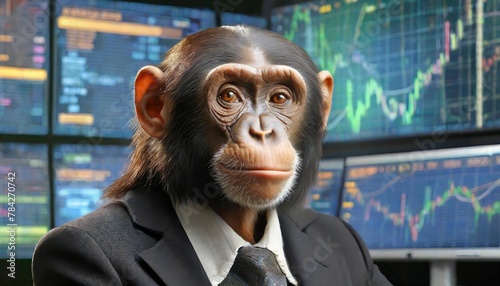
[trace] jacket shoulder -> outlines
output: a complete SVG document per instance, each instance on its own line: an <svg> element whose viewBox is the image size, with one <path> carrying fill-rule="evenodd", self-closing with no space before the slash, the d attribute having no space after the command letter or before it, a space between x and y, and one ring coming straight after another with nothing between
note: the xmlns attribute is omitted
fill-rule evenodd
<svg viewBox="0 0 500 286"><path fill-rule="evenodd" d="M114 201L96 209L96 210L77 219L66 223L60 227L73 227L85 231L89 233L98 233L104 229L109 228L110 224L120 224L124 226L130 222L130 216L127 210L124 205L121 201Z"/></svg>
<svg viewBox="0 0 500 286"><path fill-rule="evenodd" d="M134 223L128 210L122 201L114 201L80 218L65 224L61 228L74 228L83 231L95 240L97 244L101 246L106 254L112 259L116 256L135 254L140 251L157 243L158 237L147 232L140 228ZM117 247L118 242L121 247Z"/></svg>
<svg viewBox="0 0 500 286"><path fill-rule="evenodd" d="M367 247L366 246L363 240L355 230L347 223L340 218L319 213L315 213L316 215L314 220L305 228L305 232L313 236L324 237L329 241L333 241L334 245L338 245L338 250L350 263L359 266L355 268L361 269L364 268L371 272L373 267L373 263Z"/></svg>
<svg viewBox="0 0 500 286"><path fill-rule="evenodd" d="M306 235L314 247L310 248L313 252L311 254L313 258L317 257L320 262L331 267L338 267L342 268L342 275L346 280L343 282L351 281L353 285L391 285L380 272L374 263L366 246L363 240L353 227L339 218L315 212L308 209L297 209L288 214L289 218L302 233ZM329 253L329 256L318 256L319 249L323 249L323 253ZM286 229L290 229L289 222ZM297 247L302 244L296 243Z"/></svg>
<svg viewBox="0 0 500 286"><path fill-rule="evenodd" d="M32 262L33 278L36 285L121 285L121 281L133 281L143 279L149 279L144 273L139 255L142 251L151 247L158 241L158 237L139 228L134 224L128 211L122 201L116 201L100 208L89 214L51 230L39 241L35 249Z"/></svg>

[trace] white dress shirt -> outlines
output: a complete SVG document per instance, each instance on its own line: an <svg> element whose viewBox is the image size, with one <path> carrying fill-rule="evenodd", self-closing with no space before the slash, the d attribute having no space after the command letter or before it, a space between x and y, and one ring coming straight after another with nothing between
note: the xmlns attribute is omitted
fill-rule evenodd
<svg viewBox="0 0 500 286"><path fill-rule="evenodd" d="M225 278L228 274L236 258L239 247L252 245L237 234L211 207L199 208L191 206L177 206L176 211L177 215L212 285L219 285ZM280 268L290 283L297 286L297 282L290 271L284 254L281 230L277 213L275 209L267 211L267 224L263 235L260 241L253 245L257 247L266 248L275 254L278 263Z"/></svg>

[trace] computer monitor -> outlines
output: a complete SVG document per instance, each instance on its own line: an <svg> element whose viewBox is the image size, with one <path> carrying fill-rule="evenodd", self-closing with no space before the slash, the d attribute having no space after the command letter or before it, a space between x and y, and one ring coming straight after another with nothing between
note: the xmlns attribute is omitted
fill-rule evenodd
<svg viewBox="0 0 500 286"><path fill-rule="evenodd" d="M0 201L0 218L1 222L0 229L0 258L9 260L12 255L15 259L24 258L31 258L35 246L38 241L50 228L50 210L48 164L48 146L16 143L0 143L0 174L2 186Z"/></svg>
<svg viewBox="0 0 500 286"><path fill-rule="evenodd" d="M317 180L315 185L309 193L306 202L306 207L310 208L316 211L329 215L336 216L338 212L340 193L342 188L344 165L344 159L325 159L320 162L319 173L318 171Z"/></svg>
<svg viewBox="0 0 500 286"><path fill-rule="evenodd" d="M252 16L243 14L231 13L227 12L222 14L221 19L221 24L224 25L244 25L253 26L259 28L266 29L267 27L267 19L263 17L256 16Z"/></svg>
<svg viewBox="0 0 500 286"><path fill-rule="evenodd" d="M133 107L132 86L135 76L140 68L146 65L157 65L162 61L164 53L185 36L200 30L215 26L215 15L213 11L129 2L114 1L68 0L66 1L56 1L57 11L55 33L57 37L56 68L54 125L56 134L128 138L132 132L128 124L133 115Z"/></svg>
<svg viewBox="0 0 500 286"><path fill-rule="evenodd" d="M389 154L346 158L345 178L340 216L354 227L365 241L375 258L455 259L500 259L500 145L496 145L393 154Z"/></svg>
<svg viewBox="0 0 500 286"><path fill-rule="evenodd" d="M48 0L8 1L0 1L0 133L21 134L46 134L48 129L47 91L47 73L49 66L49 17Z"/></svg>
<svg viewBox="0 0 500 286"><path fill-rule="evenodd" d="M500 126L500 86L497 81L500 68L500 33L500 5L495 1L412 1L386 0L350 1L323 0L276 8L272 11L271 22L272 29L304 48L320 69L330 70L336 80L331 113L327 128L326 142L365 140L426 135L436 132L459 132Z"/></svg>
<svg viewBox="0 0 500 286"><path fill-rule="evenodd" d="M58 226L69 221L76 219L94 210L102 204L101 197L104 189L110 185L116 179L121 176L127 165L130 149L126 146L82 145L64 144L55 146L54 154L55 178L55 225Z"/></svg>

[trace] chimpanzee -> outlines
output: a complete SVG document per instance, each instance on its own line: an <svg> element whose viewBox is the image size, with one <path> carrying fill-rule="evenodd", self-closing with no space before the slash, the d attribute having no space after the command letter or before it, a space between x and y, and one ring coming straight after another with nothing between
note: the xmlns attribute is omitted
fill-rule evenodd
<svg viewBox="0 0 500 286"><path fill-rule="evenodd" d="M316 213L303 207L303 202L316 177L321 154L322 140L330 110L334 81L329 71L319 71L303 49L273 32L242 26L226 26L204 30L186 37L167 52L160 66L146 66L138 72L135 82L135 105L137 124L132 143L133 151L127 171L105 191L105 198L112 201L88 215L52 230L37 244L33 260L33 277L36 285L359 285L391 285L374 264L363 241L351 227L337 218Z"/></svg>

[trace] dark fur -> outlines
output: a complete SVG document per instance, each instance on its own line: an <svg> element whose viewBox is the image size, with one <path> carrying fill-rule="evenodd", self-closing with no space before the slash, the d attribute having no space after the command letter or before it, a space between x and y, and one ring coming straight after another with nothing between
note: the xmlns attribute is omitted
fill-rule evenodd
<svg viewBox="0 0 500 286"><path fill-rule="evenodd" d="M279 208L301 205L307 193L315 181L319 161L321 156L322 138L321 96L319 83L317 77L318 69L303 49L274 33L268 31L252 28L246 33L224 28L213 28L188 36L167 52L164 61L158 66L165 74L165 85L162 90L163 96L172 98L174 103L171 124L167 127L166 136L162 141L152 138L138 126L133 137L132 144L134 148L128 170L105 191L105 198L119 198L132 188L145 186L149 189L167 190L174 203L180 203L195 199L209 186L213 186L209 171L209 165L214 151L211 147L212 140L208 135L211 120L206 109L205 97L201 94L203 89L202 82L208 72L217 66L227 63L240 63L248 61L245 57L248 48L259 47L270 64L288 65L298 70L305 79L308 89L307 107L298 142L291 143L300 154L302 164L293 193Z"/></svg>

